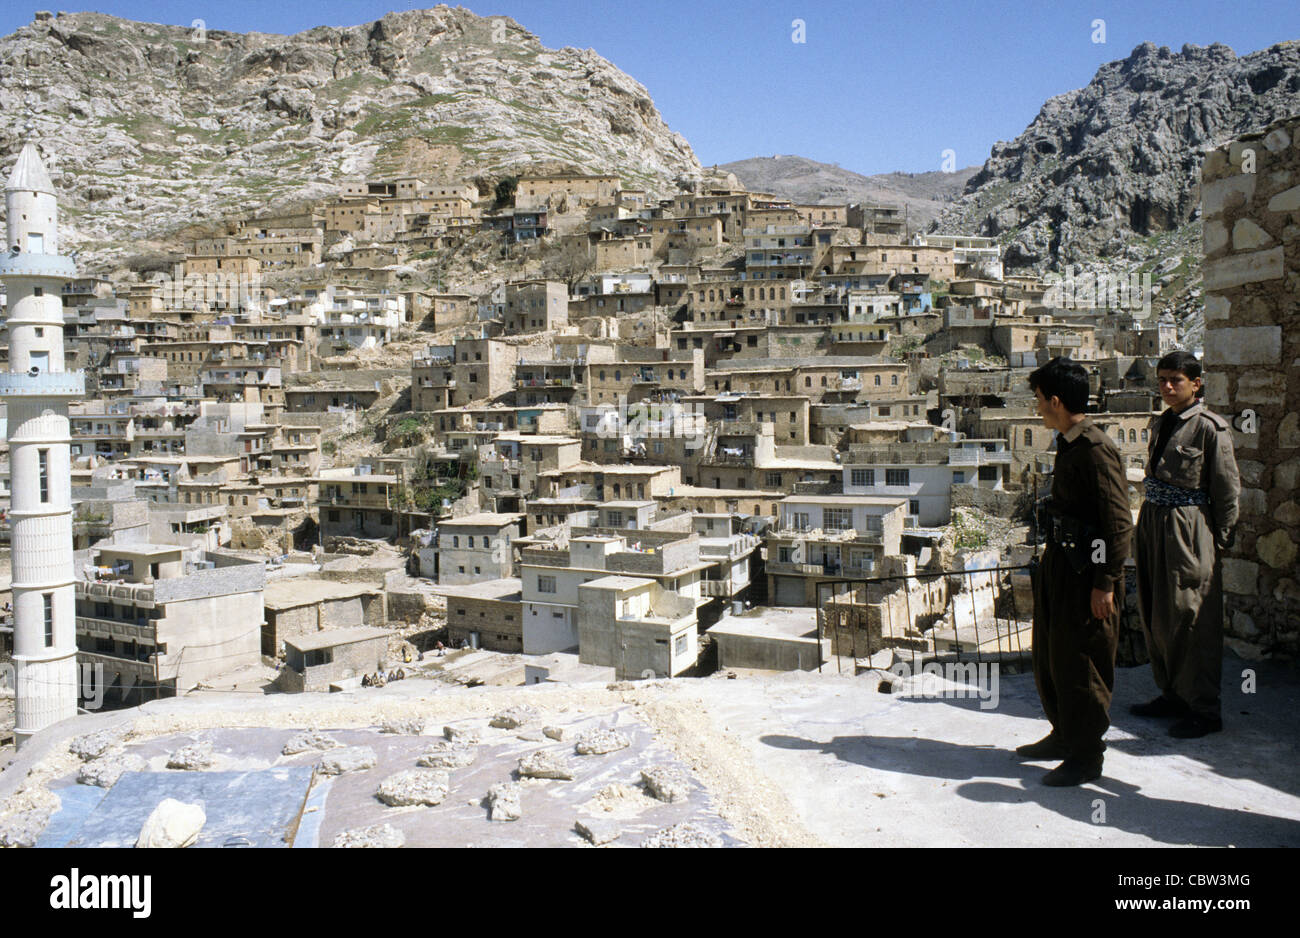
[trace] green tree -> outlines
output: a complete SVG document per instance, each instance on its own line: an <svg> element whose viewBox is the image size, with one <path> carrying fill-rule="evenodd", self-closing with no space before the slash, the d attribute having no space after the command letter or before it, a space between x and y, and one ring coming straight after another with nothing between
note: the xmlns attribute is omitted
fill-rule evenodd
<svg viewBox="0 0 1300 938"><path fill-rule="evenodd" d="M504 177L497 182L495 189L495 198L493 208L500 209L513 202L518 184L518 177Z"/></svg>

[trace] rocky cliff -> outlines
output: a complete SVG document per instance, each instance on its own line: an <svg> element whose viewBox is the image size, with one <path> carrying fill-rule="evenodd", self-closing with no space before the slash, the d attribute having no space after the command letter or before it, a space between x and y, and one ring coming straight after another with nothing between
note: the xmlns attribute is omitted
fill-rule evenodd
<svg viewBox="0 0 1300 938"><path fill-rule="evenodd" d="M498 177L526 167L618 172L626 185L672 191L677 178L699 178L700 166L686 140L666 127L646 89L592 50L550 49L512 20L443 7L389 14L365 26L321 27L291 36L228 32L134 22L96 13L38 14L35 21L0 41L0 154L0 169L10 164L19 147L21 124L31 119L60 191L71 246L81 248L83 264L140 250L137 242L232 213L283 207L303 198L332 194L344 176L416 172L478 181L485 192Z"/></svg>
<svg viewBox="0 0 1300 938"><path fill-rule="evenodd" d="M1179 54L1149 42L1138 46L1128 58L1103 65L1085 88L1049 99L1026 131L1010 143L998 142L981 170L969 180L964 195L939 218L939 231L968 232L997 236L1005 245L1007 267L1053 267L1103 258L1141 261L1154 243L1164 237L1180 248L1199 248L1199 171L1205 152L1226 140L1300 111L1300 42L1290 41L1240 58L1226 45L1184 46Z"/></svg>

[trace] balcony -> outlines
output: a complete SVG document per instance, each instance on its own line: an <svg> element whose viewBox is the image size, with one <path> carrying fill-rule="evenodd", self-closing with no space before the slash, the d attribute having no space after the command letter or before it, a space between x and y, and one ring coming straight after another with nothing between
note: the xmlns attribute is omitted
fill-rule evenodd
<svg viewBox="0 0 1300 938"><path fill-rule="evenodd" d="M754 465L753 452L727 453L720 449L703 462L712 465L724 465L750 467Z"/></svg>
<svg viewBox="0 0 1300 938"><path fill-rule="evenodd" d="M851 528L839 529L809 529L785 528L772 532L770 536L780 540L796 540L808 543L834 543L839 544L848 542L880 545L883 541L883 527L877 524L858 529Z"/></svg>
<svg viewBox="0 0 1300 938"><path fill-rule="evenodd" d="M100 653L77 650L77 662L95 665L102 665L105 676L113 675L130 676L141 682L151 681L154 677L158 664L158 657L155 653L142 661L135 659Z"/></svg>
<svg viewBox="0 0 1300 938"><path fill-rule="evenodd" d="M805 576L820 576L826 574L827 566L820 563L807 563L777 562L769 561L766 566L767 572L773 574L779 574Z"/></svg>
<svg viewBox="0 0 1300 938"><path fill-rule="evenodd" d="M132 604L145 608L155 608L153 583L129 583L122 581L79 580L76 584L76 598L82 600L118 601Z"/></svg>
<svg viewBox="0 0 1300 938"><path fill-rule="evenodd" d="M320 500L322 504L334 507L369 508L374 509L392 509L391 501L386 493L374 494L370 493L364 494L329 492L322 492Z"/></svg>
<svg viewBox="0 0 1300 938"><path fill-rule="evenodd" d="M128 622L116 619L99 618L79 615L76 619L77 634L120 639L124 641L144 641L153 642L156 637L156 621L143 617L132 622Z"/></svg>
<svg viewBox="0 0 1300 938"><path fill-rule="evenodd" d="M700 582L702 596L711 597L729 598L733 592L733 587L730 579L720 580L709 580L707 579Z"/></svg>

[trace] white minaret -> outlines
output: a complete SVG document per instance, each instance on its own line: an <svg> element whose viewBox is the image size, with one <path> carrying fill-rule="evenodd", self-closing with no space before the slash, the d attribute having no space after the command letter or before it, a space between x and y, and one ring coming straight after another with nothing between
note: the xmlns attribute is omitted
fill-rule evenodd
<svg viewBox="0 0 1300 938"><path fill-rule="evenodd" d="M84 372L64 372L62 285L76 275L73 260L58 255L57 206L53 185L34 144L26 141L6 186L7 236L0 258L0 278L6 286L9 353L9 373L0 372L0 395L7 403L12 498L10 508L16 692L15 737L19 748L39 730L77 714L77 685L74 566L70 490L70 451L69 400L84 397Z"/></svg>

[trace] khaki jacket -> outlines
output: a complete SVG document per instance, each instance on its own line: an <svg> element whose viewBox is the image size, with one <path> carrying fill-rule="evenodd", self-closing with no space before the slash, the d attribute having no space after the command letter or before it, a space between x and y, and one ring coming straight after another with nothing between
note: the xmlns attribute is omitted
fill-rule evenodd
<svg viewBox="0 0 1300 938"><path fill-rule="evenodd" d="M1212 524L1216 547L1223 549L1231 545L1239 511L1240 481L1235 457L1231 424L1225 418L1206 409L1199 401L1178 415L1178 420L1158 465L1151 465L1162 415L1152 418L1148 428L1148 476L1179 487L1200 490L1209 494Z"/></svg>
<svg viewBox="0 0 1300 938"><path fill-rule="evenodd" d="M1126 475L1120 453L1114 443L1088 416L1066 432L1057 436L1052 488L1052 495L1059 511L1082 522L1096 531L1105 543L1105 561L1092 567L1092 588L1110 591L1123 576L1124 562L1131 555L1132 520Z"/></svg>

